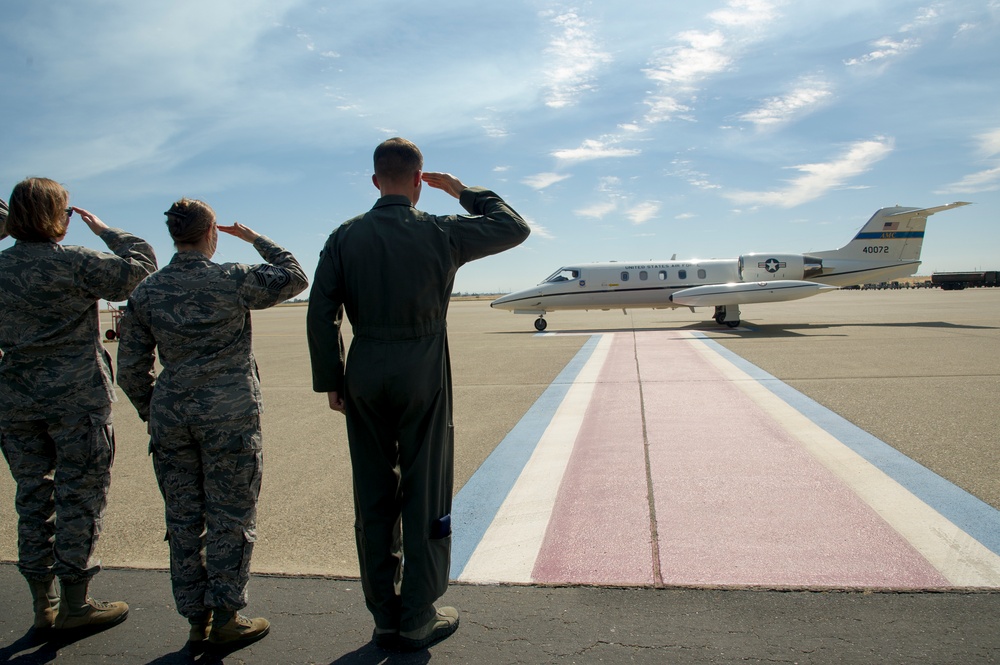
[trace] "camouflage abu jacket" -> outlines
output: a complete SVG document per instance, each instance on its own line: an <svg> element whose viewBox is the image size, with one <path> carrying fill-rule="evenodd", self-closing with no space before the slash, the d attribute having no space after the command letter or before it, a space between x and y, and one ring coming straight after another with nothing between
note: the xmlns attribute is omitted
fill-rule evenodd
<svg viewBox="0 0 1000 665"><path fill-rule="evenodd" d="M272 307L302 292L309 282L294 256L263 235L254 241L254 246L268 264L249 265L236 263L216 264L197 251L177 252L169 264L143 282L131 295L123 320L118 355L118 382L145 422L152 418L164 424L205 423L230 420L262 411L259 376L253 354L250 310ZM162 370L158 377L154 372L154 349L158 349Z"/></svg>
<svg viewBox="0 0 1000 665"><path fill-rule="evenodd" d="M88 411L105 407L116 400L110 358L102 344L97 300L124 301L136 285L157 268L153 248L143 240L120 229L108 228L99 235L114 254L77 246L66 246L53 242L19 242L0 253L0 360L0 420L21 421Z"/></svg>

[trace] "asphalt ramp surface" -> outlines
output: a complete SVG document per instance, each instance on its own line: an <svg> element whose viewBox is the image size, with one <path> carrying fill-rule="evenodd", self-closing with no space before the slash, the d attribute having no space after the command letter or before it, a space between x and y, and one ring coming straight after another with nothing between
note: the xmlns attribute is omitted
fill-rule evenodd
<svg viewBox="0 0 1000 665"><path fill-rule="evenodd" d="M1000 594L983 592L925 593L711 589L452 585L443 600L461 611L461 627L452 637L424 651L399 655L378 649L371 640L372 625L357 580L304 577L255 576L251 581L249 615L266 617L273 623L269 636L238 651L193 653L186 647L187 623L174 610L166 571L104 570L91 586L96 598L130 602L129 619L116 627L78 640L43 640L30 629L32 618L28 588L13 565L1 564L0 575L5 610L0 616L0 663L33 664L37 663L178 665L188 663L235 664L526 663L994 663L1000 658Z"/></svg>

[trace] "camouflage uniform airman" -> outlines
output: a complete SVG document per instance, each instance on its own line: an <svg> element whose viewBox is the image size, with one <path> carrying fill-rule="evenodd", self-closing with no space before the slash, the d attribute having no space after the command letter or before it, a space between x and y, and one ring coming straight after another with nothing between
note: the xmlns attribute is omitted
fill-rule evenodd
<svg viewBox="0 0 1000 665"><path fill-rule="evenodd" d="M110 406L115 398L110 358L102 345L99 323L98 300L123 301L141 280L157 268L154 253L148 243L119 229L108 228L99 235L114 254L50 242L19 242L0 253L0 418L1 447L17 485L19 571L30 581L50 580L54 574L70 584L87 580L101 569L94 553L106 504L115 444Z"/></svg>
<svg viewBox="0 0 1000 665"><path fill-rule="evenodd" d="M151 424L150 452L164 501L174 597L180 614L194 621L210 610L238 610L246 606L250 559L256 537L256 507L262 475L261 400L260 383L252 348L250 311L279 304L304 290L308 280L293 255L262 235L253 244L268 264L216 264L198 251L179 251L168 265L145 281L131 296L123 319L118 358L119 383L143 419ZM157 377L154 373L154 349L158 349L163 369Z"/></svg>

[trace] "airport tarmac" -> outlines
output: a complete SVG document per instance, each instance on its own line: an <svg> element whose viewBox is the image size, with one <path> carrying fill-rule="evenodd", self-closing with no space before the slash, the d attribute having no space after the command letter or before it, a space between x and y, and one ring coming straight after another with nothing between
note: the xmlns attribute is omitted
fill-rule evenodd
<svg viewBox="0 0 1000 665"><path fill-rule="evenodd" d="M996 449L1000 290L837 291L804 301L743 307L744 325L732 330L707 321L709 310L653 310L551 313L546 334L535 334L530 317L492 311L485 301L454 302L449 318L456 405L456 508L470 528L456 528L453 576L461 580L446 597L465 612L460 633L429 652L454 662L474 662L486 650L496 662L716 662L778 660L795 662L993 662L1000 657L1000 584L996 583L1000 462ZM310 387L303 307L283 307L254 314L255 348L264 388L265 473L249 609L287 624L259 644L226 657L226 662L377 662L385 655L365 646L368 618L357 590L349 466L343 422ZM124 626L57 651L68 662L185 662L175 651L184 628L170 609L161 502L149 464L144 426L124 398L115 406L117 456L100 557L109 570L95 580L95 591L121 589L134 614ZM775 420L755 421L767 393L823 429L832 419L881 451L874 462L851 448L852 461L882 474L869 492L836 475L801 444L808 436ZM29 621L18 600L28 595L12 565L1 565L0 585L13 611L0 620L0 645L16 645ZM773 513L749 512L758 522L736 515L729 530L711 529L741 506L773 504L797 530L780 541L782 557L763 549L776 535L763 532ZM13 482L0 475L0 561L16 559ZM493 513L482 516L482 483L498 482L494 466L514 475ZM170 644L158 644L136 626L156 616L172 623ZM53 658L45 649L3 647L0 658ZM534 445L522 453L522 488L505 449ZM901 501L879 506L894 482L903 488ZM530 466L543 450L562 450L540 467ZM501 499L526 495L531 514ZM658 443L688 442L684 451L665 452ZM621 550L594 554L596 543L611 541ZM642 574L604 573L624 562ZM584 372L603 343L605 362ZM296 605L297 593L316 600L312 610ZM591 391L572 409L566 395ZM517 542L518 557L494 546ZM814 576L839 550L843 557ZM544 497L523 494L524 488L545 490ZM496 575L499 560L515 572ZM621 439L623 451L600 446ZM891 515L900 505L911 520ZM910 539L913 523L926 533ZM604 416L585 415L604 404Z"/></svg>

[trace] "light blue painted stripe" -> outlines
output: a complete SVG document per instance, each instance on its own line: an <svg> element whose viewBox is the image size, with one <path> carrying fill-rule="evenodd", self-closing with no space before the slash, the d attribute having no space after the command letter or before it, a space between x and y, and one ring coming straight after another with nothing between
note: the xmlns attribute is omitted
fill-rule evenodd
<svg viewBox="0 0 1000 665"><path fill-rule="evenodd" d="M535 449L540 439L579 373L590 358L600 339L601 335L593 335L589 339L484 462L454 498L452 509L452 556L450 577L455 580L459 577Z"/></svg>
<svg viewBox="0 0 1000 665"><path fill-rule="evenodd" d="M897 482L929 506L996 554L1000 556L1000 511L962 489L820 404L700 333L694 333L705 343L773 393Z"/></svg>

